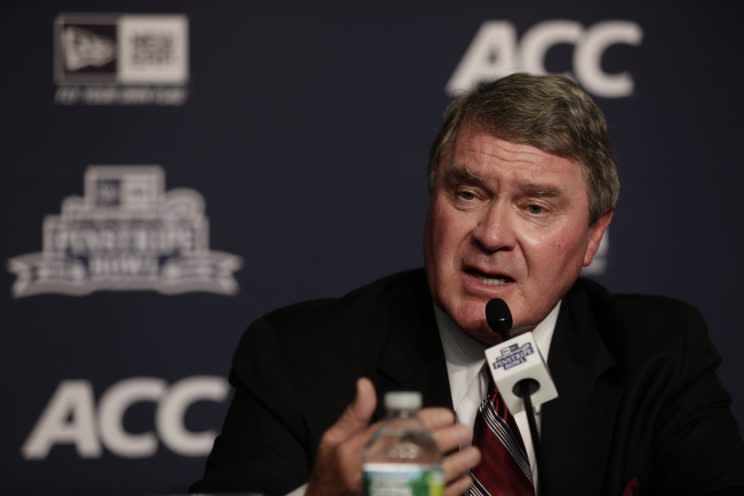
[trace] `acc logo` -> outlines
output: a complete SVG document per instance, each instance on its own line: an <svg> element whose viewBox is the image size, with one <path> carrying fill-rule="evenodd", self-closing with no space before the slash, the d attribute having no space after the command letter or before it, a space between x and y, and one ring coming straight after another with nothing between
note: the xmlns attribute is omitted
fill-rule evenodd
<svg viewBox="0 0 744 496"><path fill-rule="evenodd" d="M62 202L61 215L46 215L43 225L43 251L14 257L9 260L9 270L18 275L11 292L15 298L43 293L84 295L97 290L154 290L167 294L197 291L232 294L239 289L232 273L242 266L240 256L209 250L208 221L204 213L204 201L198 192L188 189L164 190L164 171L158 166L96 166L87 169L85 175L85 197L69 197Z"/></svg>
<svg viewBox="0 0 744 496"><path fill-rule="evenodd" d="M175 105L184 103L186 96L185 85L188 79L188 21L185 15L121 15L99 14L60 14L55 21L55 80L58 85L55 101L62 104L86 103L91 104L152 104Z"/></svg>
<svg viewBox="0 0 744 496"><path fill-rule="evenodd" d="M507 370L526 362L528 356L534 353L531 343L524 343L521 347L517 344L513 344L505 348L501 349L501 356L494 361L492 365L495 370L502 367Z"/></svg>
<svg viewBox="0 0 744 496"><path fill-rule="evenodd" d="M221 402L226 399L229 387L226 381L219 377L198 376L184 379L168 387L165 381L157 378L131 378L113 385L101 397L96 411L91 383L83 380L68 380L61 382L21 449L24 459L44 459L55 444L74 444L79 455L84 458L96 458L102 455L102 445L118 456L130 458L140 458L154 455L158 446L158 436L171 451L184 456L202 456L208 454L216 435L215 431L191 432L185 429L184 416L190 405L199 401ZM130 406L140 402L156 402L155 427L157 432L129 433L124 430L122 421L125 413Z"/></svg>
<svg viewBox="0 0 744 496"><path fill-rule="evenodd" d="M574 74L567 74L596 96L610 98L630 97L634 89L634 79L626 72L607 74L602 68L602 58L606 49L613 45L621 44L635 46L640 45L643 34L639 24L627 21L604 21L585 28L578 22L563 20L541 22L527 30L518 45L515 27L508 21L488 21L482 24L446 87L447 93L453 96L482 82L494 80L521 71L537 74L545 74L544 59L549 49L556 44L574 44L573 61Z"/></svg>

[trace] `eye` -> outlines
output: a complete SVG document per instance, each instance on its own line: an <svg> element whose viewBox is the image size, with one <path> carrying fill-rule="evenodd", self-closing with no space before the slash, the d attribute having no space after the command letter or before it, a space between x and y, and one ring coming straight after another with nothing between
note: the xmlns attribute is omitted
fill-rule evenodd
<svg viewBox="0 0 744 496"><path fill-rule="evenodd" d="M476 199L476 195L473 191L467 190L459 190L455 192L455 194L457 198L465 201L472 201Z"/></svg>
<svg viewBox="0 0 744 496"><path fill-rule="evenodd" d="M543 206L535 204L528 204L526 208L529 213L534 215L538 215L541 214L545 212L545 208Z"/></svg>
<svg viewBox="0 0 744 496"><path fill-rule="evenodd" d="M480 188L461 184L462 185L454 185L448 195L454 207L463 210L468 210L477 208L483 204L487 200L487 196Z"/></svg>

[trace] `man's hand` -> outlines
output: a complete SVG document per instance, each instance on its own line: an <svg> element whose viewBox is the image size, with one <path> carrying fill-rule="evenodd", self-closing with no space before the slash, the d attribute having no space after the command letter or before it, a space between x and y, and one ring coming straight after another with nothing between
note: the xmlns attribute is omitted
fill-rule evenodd
<svg viewBox="0 0 744 496"><path fill-rule="evenodd" d="M456 496L464 494L472 484L472 480L468 472L480 462L480 450L470 444L472 440L472 429L460 424L455 423L455 416L449 409L432 407L420 410L418 416L424 425L431 430L441 452L445 455L442 461L442 467L447 485L445 491L445 496ZM465 445L469 446L458 450L458 448Z"/></svg>
<svg viewBox="0 0 744 496"><path fill-rule="evenodd" d="M311 496L356 495L362 494L362 456L363 448L374 432L379 427L379 423L368 425L376 406L376 393L370 379L360 378L357 382L356 397L335 424L330 427L321 438L315 464L305 494ZM454 423L454 414L445 408L426 408L419 411L419 417L424 425L431 430L440 449L444 453L453 452L443 458L442 466L447 484L445 496L455 496L464 493L472 483L468 471L480 461L480 453L477 448L470 446L458 451L454 451L460 446L470 443L473 431L464 426Z"/></svg>
<svg viewBox="0 0 744 496"><path fill-rule="evenodd" d="M370 379L361 378L357 381L355 399L346 409L339 419L323 434L318 448L316 461L304 496L326 496L361 494L362 482L362 450L377 426L368 426L376 405L376 393Z"/></svg>

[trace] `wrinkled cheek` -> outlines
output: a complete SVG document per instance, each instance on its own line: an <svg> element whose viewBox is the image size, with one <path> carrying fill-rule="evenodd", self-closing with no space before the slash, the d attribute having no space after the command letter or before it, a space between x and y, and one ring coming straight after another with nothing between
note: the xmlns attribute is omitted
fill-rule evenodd
<svg viewBox="0 0 744 496"><path fill-rule="evenodd" d="M427 245L426 261L427 267L438 286L444 285L448 277L447 271L450 264L447 255L446 247L442 244L446 241L441 237L441 233L435 229L430 235Z"/></svg>
<svg viewBox="0 0 744 496"><path fill-rule="evenodd" d="M444 234L446 231L443 227L443 223L435 213L430 212L426 224L424 232L425 254L428 258L428 262L433 264L437 263L441 263L442 252L444 248L446 241Z"/></svg>
<svg viewBox="0 0 744 496"><path fill-rule="evenodd" d="M551 252L555 254L556 259L565 261L565 265L572 269L576 269L582 267L585 249L584 251L581 246L564 242L557 241L551 244Z"/></svg>
<svg viewBox="0 0 744 496"><path fill-rule="evenodd" d="M434 238L432 213L430 208L427 214L424 227L423 250L425 263L428 271L430 271L434 256L433 249L435 243Z"/></svg>
<svg viewBox="0 0 744 496"><path fill-rule="evenodd" d="M456 275L454 270L453 255L443 243L446 241L438 237L438 233L434 232L431 239L432 243L429 247L429 259L426 263L427 269L427 275L431 291L437 300L451 311L460 298L460 293Z"/></svg>
<svg viewBox="0 0 744 496"><path fill-rule="evenodd" d="M481 301L464 298L456 298L452 303L452 308L447 309L455 322L464 330L472 332L476 332L489 331L485 318L485 303Z"/></svg>
<svg viewBox="0 0 744 496"><path fill-rule="evenodd" d="M424 261L426 269L428 283L432 294L437 298L441 297L441 286L442 282L441 265L441 255L439 252L441 248L441 242L437 226L431 218L431 211L428 215L424 230Z"/></svg>

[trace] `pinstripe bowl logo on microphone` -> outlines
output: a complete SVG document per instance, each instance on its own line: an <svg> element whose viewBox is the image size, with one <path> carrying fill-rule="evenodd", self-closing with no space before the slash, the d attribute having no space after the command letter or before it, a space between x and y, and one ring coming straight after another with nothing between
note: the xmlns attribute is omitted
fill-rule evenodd
<svg viewBox="0 0 744 496"><path fill-rule="evenodd" d="M11 291L15 298L44 293L55 293L81 296L100 290L152 290L167 294L201 291L223 294L235 294L239 289L233 274L242 265L241 257L209 249L208 221L202 196L197 191L183 188L164 191L164 170L158 166L92 166L85 171L84 197L69 197L62 201L61 215L47 215L43 222L43 252L20 255L9 259L8 267L17 277Z"/></svg>
<svg viewBox="0 0 744 496"><path fill-rule="evenodd" d="M494 369L503 368L507 370L522 364L526 362L528 356L535 352L530 342L521 345L517 344L513 344L500 350L501 354L498 358L495 359L492 365Z"/></svg>

